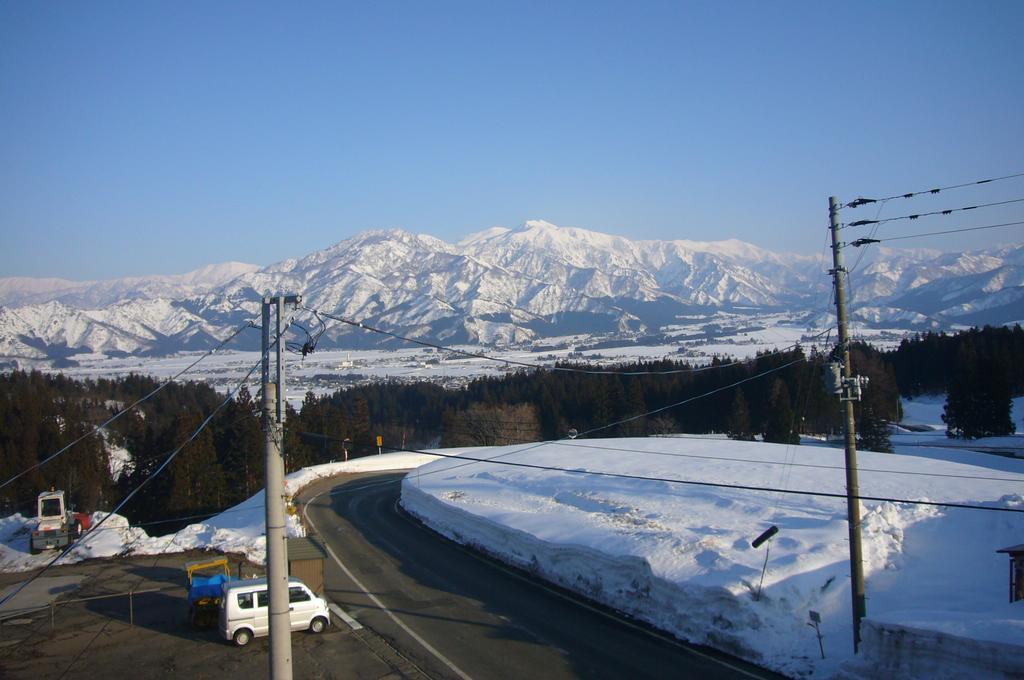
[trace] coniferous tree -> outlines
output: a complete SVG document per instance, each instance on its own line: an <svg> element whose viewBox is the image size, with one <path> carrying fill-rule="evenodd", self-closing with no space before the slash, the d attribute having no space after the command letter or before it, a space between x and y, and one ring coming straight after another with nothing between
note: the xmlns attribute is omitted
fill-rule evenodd
<svg viewBox="0 0 1024 680"><path fill-rule="evenodd" d="M216 510L223 507L224 482L222 469L218 462L211 429L205 428L180 450L169 468L171 483L166 506L169 511L186 513L207 510ZM183 411L175 421L174 440L180 443L188 440L202 422L198 414Z"/></svg>
<svg viewBox="0 0 1024 680"><path fill-rule="evenodd" d="M730 439L745 441L755 441L755 435L751 423L749 407L742 389L737 387L730 410L728 425L728 435Z"/></svg>
<svg viewBox="0 0 1024 680"><path fill-rule="evenodd" d="M263 486L264 454L264 440L257 406L247 388L243 386L235 397L223 410L218 424L222 423L215 432L215 441L218 459L224 472L226 503L233 504L249 498Z"/></svg>
<svg viewBox="0 0 1024 680"><path fill-rule="evenodd" d="M299 434L301 426L297 412L286 402L285 426L282 440L285 474L313 465L316 461L316 449L308 444Z"/></svg>
<svg viewBox="0 0 1024 680"><path fill-rule="evenodd" d="M901 417L900 399L893 368L876 349L862 343L858 343L851 348L850 354L854 373L867 379L867 383L863 387L860 401L855 402L856 429L859 448L882 452L892 452L890 436L890 423L898 421Z"/></svg>
<svg viewBox="0 0 1024 680"><path fill-rule="evenodd" d="M628 381L624 389L625 393L625 405L623 418L631 418L647 411L640 380L634 379ZM634 437L647 435L647 425L646 418L635 418L619 426L620 435L624 437Z"/></svg>
<svg viewBox="0 0 1024 680"><path fill-rule="evenodd" d="M893 452L890 438L889 423L883 418L876 415L872 404L864 404L861 409L861 417L856 429L858 449L889 453Z"/></svg>
<svg viewBox="0 0 1024 680"><path fill-rule="evenodd" d="M794 417L788 389L785 382L780 378L776 378L772 384L768 404L768 412L763 434L763 438L765 442L789 444L799 444L799 437L794 427Z"/></svg>
<svg viewBox="0 0 1024 680"><path fill-rule="evenodd" d="M365 443L369 443L374 436L372 429L372 425L369 406L366 399L363 395L357 394L352 397L350 404L351 410L351 416L348 420L348 430L345 436L350 438L353 442Z"/></svg>
<svg viewBox="0 0 1024 680"><path fill-rule="evenodd" d="M1010 416L1012 405L1011 399L1012 393L1006 371L994 357L979 357L973 342L967 342L958 349L956 367L947 389L947 398L942 417L947 426L946 434L950 437L969 439L1012 434L1016 429Z"/></svg>
<svg viewBox="0 0 1024 680"><path fill-rule="evenodd" d="M655 435L668 435L675 434L679 429L677 422L671 416L663 414L658 414L650 420L648 427L650 434Z"/></svg>

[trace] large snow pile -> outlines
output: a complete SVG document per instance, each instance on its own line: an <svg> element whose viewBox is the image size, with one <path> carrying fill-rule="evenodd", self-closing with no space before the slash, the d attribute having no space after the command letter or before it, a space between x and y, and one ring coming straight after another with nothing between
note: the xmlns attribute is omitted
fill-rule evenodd
<svg viewBox="0 0 1024 680"><path fill-rule="evenodd" d="M403 506L438 531L689 640L714 646L790 675L831 674L852 657L848 539L845 499L671 482L675 480L845 494L844 459L842 450L691 438L566 441L528 446L462 450L467 455L501 462L436 461L416 469L403 481ZM953 509L896 502L865 502L861 513L869 618L1010 645L1024 644L1024 603L1007 604L1007 558L995 550L1024 541L1024 514L986 510ZM861 495L1024 509L1024 461L953 450L959 461L914 455L921 447L907 447L910 456L859 452ZM810 609L821 613L826 660L822 661L813 629L807 625ZM751 548L751 540L774 524L780 532L760 549ZM563 469L555 470L508 466L508 462ZM766 554L769 560L759 599L757 595ZM633 477L598 476L595 471Z"/></svg>
<svg viewBox="0 0 1024 680"><path fill-rule="evenodd" d="M265 561L265 522L264 495L262 490L249 499L205 521L189 525L174 534L151 537L143 528L131 527L124 516L113 515L85 537L59 564L69 564L92 558L126 555L152 555L196 549L211 549L240 554L259 565ZM285 483L291 496L315 480L340 474L382 470L396 470L412 468L437 457L421 454L399 454L364 457L347 462L327 464L303 469L286 476ZM11 572L41 567L54 558L56 551L48 551L32 556L29 550L30 533L35 524L35 519L16 514L0 519L0 571ZM287 530L290 536L302 536L304 531L297 515L287 515ZM98 512L91 516L95 527L108 513Z"/></svg>

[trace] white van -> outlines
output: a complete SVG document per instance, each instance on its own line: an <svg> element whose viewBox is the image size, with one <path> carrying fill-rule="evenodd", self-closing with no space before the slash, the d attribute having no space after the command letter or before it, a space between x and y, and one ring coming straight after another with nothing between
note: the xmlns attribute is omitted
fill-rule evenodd
<svg viewBox="0 0 1024 680"><path fill-rule="evenodd" d="M269 597L266 578L224 582L219 612L219 627L222 637L241 647L249 643L253 637L269 635ZM320 633L329 625L330 615L326 601L313 593L300 579L292 577L289 581L289 594L291 630L307 629L314 633Z"/></svg>

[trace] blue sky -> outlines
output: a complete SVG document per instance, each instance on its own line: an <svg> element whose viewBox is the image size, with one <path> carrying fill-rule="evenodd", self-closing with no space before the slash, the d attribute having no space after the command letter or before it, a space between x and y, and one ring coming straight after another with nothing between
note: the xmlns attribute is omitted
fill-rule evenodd
<svg viewBox="0 0 1024 680"><path fill-rule="evenodd" d="M764 247L814 254L824 246L828 196L884 195L1024 171L1024 53L1020 45L1024 2L717 3L591 2L171 3L2 3L0 9L0 276L54 276L77 279L184 272L208 263L235 260L266 264L320 249L368 228L400 227L453 241L488 227L538 219L637 238L743 239ZM1024 196L1024 181L1016 180L917 202L889 202L881 216ZM886 226L891 236L1024 218L1024 206ZM1023 241L1020 227L898 242L900 246L957 249Z"/></svg>

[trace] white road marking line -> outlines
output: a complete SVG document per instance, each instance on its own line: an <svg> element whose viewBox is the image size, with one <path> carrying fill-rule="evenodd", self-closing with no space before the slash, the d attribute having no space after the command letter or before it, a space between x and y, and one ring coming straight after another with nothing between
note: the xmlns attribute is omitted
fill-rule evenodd
<svg viewBox="0 0 1024 680"><path fill-rule="evenodd" d="M677 641L668 634L662 634L652 631L590 604L585 601L551 588L542 581L528 577L492 558L487 558L468 547L450 539L446 539L458 549L469 556L518 580L540 589L554 596L660 641L677 647L695 655L756 680L763 680L763 677L694 648L684 641ZM414 521L404 512L397 513L408 522L436 534L421 521ZM394 506L399 509L398 500Z"/></svg>
<svg viewBox="0 0 1024 680"><path fill-rule="evenodd" d="M462 680L473 680L470 676L464 672L451 661L432 646L402 621L371 592L365 587L337 556L328 544L324 541L324 546L333 560L354 583L383 611L399 626L423 647L427 651L444 664ZM307 511L309 505L326 492L322 492L312 498L304 505L303 515L312 528L317 531L316 526L309 517Z"/></svg>
<svg viewBox="0 0 1024 680"><path fill-rule="evenodd" d="M329 602L328 605L329 609L337 616L345 622L353 630L359 630L364 627L353 617L346 612L334 602Z"/></svg>

